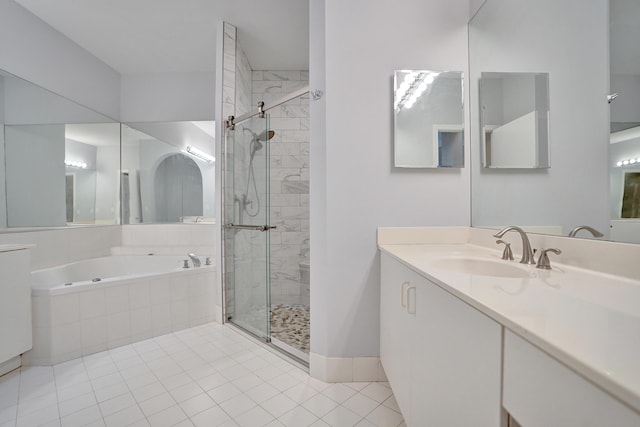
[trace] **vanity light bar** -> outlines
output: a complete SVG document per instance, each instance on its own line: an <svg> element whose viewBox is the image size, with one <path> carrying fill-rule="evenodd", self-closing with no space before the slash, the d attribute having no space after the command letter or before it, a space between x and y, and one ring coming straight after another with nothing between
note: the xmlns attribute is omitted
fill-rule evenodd
<svg viewBox="0 0 640 427"><path fill-rule="evenodd" d="M197 148L191 146L187 146L186 148L186 152L191 155L205 161L209 163L214 163L216 158L207 153Z"/></svg>
<svg viewBox="0 0 640 427"><path fill-rule="evenodd" d="M637 164L640 165L640 157L636 157L638 158L634 158L622 160L617 162L616 166L619 167L633 165Z"/></svg>
<svg viewBox="0 0 640 427"><path fill-rule="evenodd" d="M70 167L78 168L82 169L86 169L88 167L87 163L78 161L69 160L65 159L64 164L65 162L65 166Z"/></svg>

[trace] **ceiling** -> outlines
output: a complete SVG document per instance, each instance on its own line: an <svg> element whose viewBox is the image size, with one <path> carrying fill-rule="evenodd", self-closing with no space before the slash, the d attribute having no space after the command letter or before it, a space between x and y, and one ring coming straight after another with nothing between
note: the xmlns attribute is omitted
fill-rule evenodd
<svg viewBox="0 0 640 427"><path fill-rule="evenodd" d="M238 38L254 70L295 70L308 69L308 0L99 0L14 0L18 3L120 73L125 74L169 72L211 72L215 71L216 27L223 20L238 27Z"/></svg>

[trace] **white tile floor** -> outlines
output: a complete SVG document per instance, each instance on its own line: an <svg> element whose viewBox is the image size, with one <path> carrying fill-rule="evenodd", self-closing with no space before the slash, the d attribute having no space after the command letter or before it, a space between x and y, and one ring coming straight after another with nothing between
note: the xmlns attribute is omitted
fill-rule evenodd
<svg viewBox="0 0 640 427"><path fill-rule="evenodd" d="M294 427L315 426L379 426L405 426L388 383L350 383L330 384L319 381L265 348L227 327L212 323L147 340L49 367L26 367L0 378L0 426L161 426L287 426Z"/></svg>

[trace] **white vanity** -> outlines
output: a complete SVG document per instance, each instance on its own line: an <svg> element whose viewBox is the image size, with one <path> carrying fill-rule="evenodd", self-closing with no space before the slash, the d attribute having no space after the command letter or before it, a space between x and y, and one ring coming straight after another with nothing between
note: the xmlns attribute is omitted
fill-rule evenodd
<svg viewBox="0 0 640 427"><path fill-rule="evenodd" d="M513 242L516 261L504 261L492 235L495 231L464 227L436 227L432 228L379 228L378 243L381 254L381 361L408 426L507 426L507 413L522 426L640 426L640 270L637 266L638 249L629 245L536 235L529 235L533 248L560 247L564 253L559 257L551 256L551 271L519 263L518 234L506 235L503 239ZM591 261L583 257L592 252L601 257L623 257L621 263L627 265L626 278L575 267Z"/></svg>
<svg viewBox="0 0 640 427"><path fill-rule="evenodd" d="M20 355L26 351L32 348L31 291L30 274L30 245L0 245L0 375L10 371L20 366Z"/></svg>

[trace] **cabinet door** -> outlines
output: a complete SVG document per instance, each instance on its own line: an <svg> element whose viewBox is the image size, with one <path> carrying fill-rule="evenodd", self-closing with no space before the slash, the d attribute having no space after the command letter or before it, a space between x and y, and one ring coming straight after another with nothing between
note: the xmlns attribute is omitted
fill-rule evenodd
<svg viewBox="0 0 640 427"><path fill-rule="evenodd" d="M415 274L398 262L387 255L382 253L381 260L381 290L380 313L380 352L381 362L407 425L410 425L411 414L410 405L410 355L411 331L413 319L408 313L406 306L408 289L415 281Z"/></svg>
<svg viewBox="0 0 640 427"><path fill-rule="evenodd" d="M0 343L0 364L32 348L31 298L29 255L29 250L17 250L0 253L0 273L2 277L0 281Z"/></svg>
<svg viewBox="0 0 640 427"><path fill-rule="evenodd" d="M423 278L415 289L415 317L416 328L412 342L411 354L412 380L412 416L415 426L501 426L501 326L496 322L436 285Z"/></svg>
<svg viewBox="0 0 640 427"><path fill-rule="evenodd" d="M585 379L510 331L506 331L504 345L504 369L503 404L505 408L523 427L552 426L574 427L583 426L612 426L621 427L640 426L640 414L630 409Z"/></svg>

